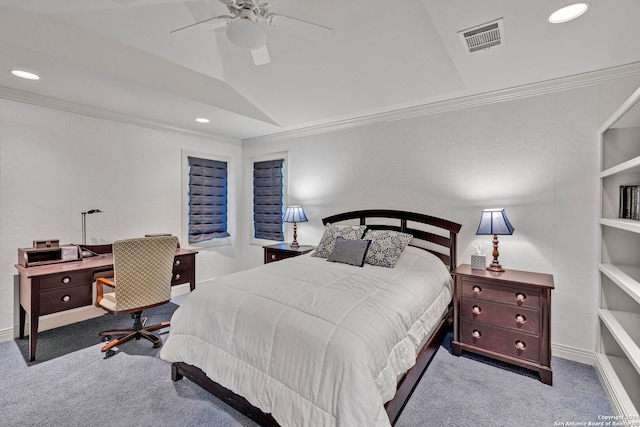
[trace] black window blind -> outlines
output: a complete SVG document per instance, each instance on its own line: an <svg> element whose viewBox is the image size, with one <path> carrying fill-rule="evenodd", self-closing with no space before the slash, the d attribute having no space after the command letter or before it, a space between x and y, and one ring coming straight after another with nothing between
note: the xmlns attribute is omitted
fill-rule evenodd
<svg viewBox="0 0 640 427"><path fill-rule="evenodd" d="M284 195L283 184L284 175L283 171L284 159L254 162L253 178L254 236L256 238L279 241L284 241L283 226L282 218L283 212L283 199Z"/></svg>
<svg viewBox="0 0 640 427"><path fill-rule="evenodd" d="M189 243L195 243L229 236L227 229L227 187L228 183L227 170L227 162L193 157L188 157L189 169L189 186L188 217Z"/></svg>

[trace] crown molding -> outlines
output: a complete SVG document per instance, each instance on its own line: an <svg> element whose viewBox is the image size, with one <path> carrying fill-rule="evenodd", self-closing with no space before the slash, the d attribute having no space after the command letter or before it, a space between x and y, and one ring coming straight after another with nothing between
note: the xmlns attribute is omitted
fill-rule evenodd
<svg viewBox="0 0 640 427"><path fill-rule="evenodd" d="M190 136L201 137L235 145L256 142L273 142L285 139L309 136L331 132L388 121L396 121L518 99L595 85L602 82L640 75L640 61L617 67L586 73L490 92L458 97L380 113L299 128L262 136L247 138L240 140L221 134L201 132L95 107L0 86L0 98L41 106L97 118Z"/></svg>
<svg viewBox="0 0 640 427"><path fill-rule="evenodd" d="M134 116L63 100L0 86L0 98L59 110L105 120L109 120L125 124L129 124L151 129L175 133L190 136L201 137L235 145L240 145L242 141L224 135L212 133L200 132Z"/></svg>
<svg viewBox="0 0 640 427"><path fill-rule="evenodd" d="M406 108L323 124L257 137L243 139L242 143L259 142L271 142L289 138L303 137L388 121L394 121L407 119L502 102L595 85L602 82L640 75L640 62L636 62L617 67L524 85L514 87L497 91L483 93L434 102Z"/></svg>

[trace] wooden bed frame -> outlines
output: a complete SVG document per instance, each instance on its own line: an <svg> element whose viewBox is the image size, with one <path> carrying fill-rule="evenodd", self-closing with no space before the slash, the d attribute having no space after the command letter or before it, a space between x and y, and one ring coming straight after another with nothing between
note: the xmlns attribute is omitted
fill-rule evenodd
<svg viewBox="0 0 640 427"><path fill-rule="evenodd" d="M456 267L456 237L462 225L450 221L422 214L395 210L362 210L338 214L323 219L323 224L357 220L359 225L366 225L370 229L387 229L412 234L415 245L436 255L452 270ZM441 343L451 322L452 312L452 305L449 305L447 312L443 315L431 336L417 356L416 363L399 382L395 397L384 405L392 426L396 422L406 404ZM199 368L182 362L173 362L171 372L172 381L177 381L185 376L260 425L267 427L280 427L273 417L250 404L247 400L213 381ZM410 223L424 224L428 226L424 229L412 228ZM374 219L374 223L367 223L367 219ZM435 233L427 230L430 226L434 229ZM424 247L421 243L427 243Z"/></svg>

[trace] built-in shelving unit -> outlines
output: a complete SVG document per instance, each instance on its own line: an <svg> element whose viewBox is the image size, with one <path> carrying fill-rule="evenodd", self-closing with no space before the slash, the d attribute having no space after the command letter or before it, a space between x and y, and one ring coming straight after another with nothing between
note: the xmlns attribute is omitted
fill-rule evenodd
<svg viewBox="0 0 640 427"><path fill-rule="evenodd" d="M599 264L600 288L598 315L598 345L596 355L596 366L617 413L624 416L637 417L640 410L640 221L619 218L620 203L620 185L640 185L640 87L599 130L600 154L601 209L600 214L600 260Z"/></svg>

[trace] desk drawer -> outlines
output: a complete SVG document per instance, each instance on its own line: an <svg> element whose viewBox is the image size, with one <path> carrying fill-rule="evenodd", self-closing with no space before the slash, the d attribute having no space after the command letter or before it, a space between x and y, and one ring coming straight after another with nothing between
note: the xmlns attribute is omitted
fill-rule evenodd
<svg viewBox="0 0 640 427"><path fill-rule="evenodd" d="M191 282L193 279L193 275L194 271L190 268L174 268L172 280L171 284L174 285Z"/></svg>
<svg viewBox="0 0 640 427"><path fill-rule="evenodd" d="M492 324L535 333L540 332L538 311L531 308L522 307L513 305L501 304L483 300L478 298L462 297L461 316L466 319L488 323Z"/></svg>
<svg viewBox="0 0 640 427"><path fill-rule="evenodd" d="M519 358L539 363L539 337L535 335L525 333L492 326L463 319L461 326L460 338L463 343ZM521 350L518 345L524 346Z"/></svg>
<svg viewBox="0 0 640 427"><path fill-rule="evenodd" d="M40 279L40 290L44 290L58 288L64 288L72 286L91 284L91 271L81 271L79 272L72 272L61 274L57 274L53 276L44 277Z"/></svg>
<svg viewBox="0 0 640 427"><path fill-rule="evenodd" d="M192 255L183 255L181 256L176 256L174 260L174 264L173 268L175 272L178 269L186 268L190 268L193 266L193 262L194 256Z"/></svg>
<svg viewBox="0 0 640 427"><path fill-rule="evenodd" d="M462 282L462 295L466 297L480 298L493 301L519 305L520 306L531 307L535 309L539 307L540 301L539 292L533 289L528 289L525 287L519 288L515 286L509 287L496 286L487 282L466 280L466 277Z"/></svg>
<svg viewBox="0 0 640 427"><path fill-rule="evenodd" d="M75 286L66 286L52 290L40 292L40 308L39 315L44 315L79 307L87 306L92 304L92 284Z"/></svg>

